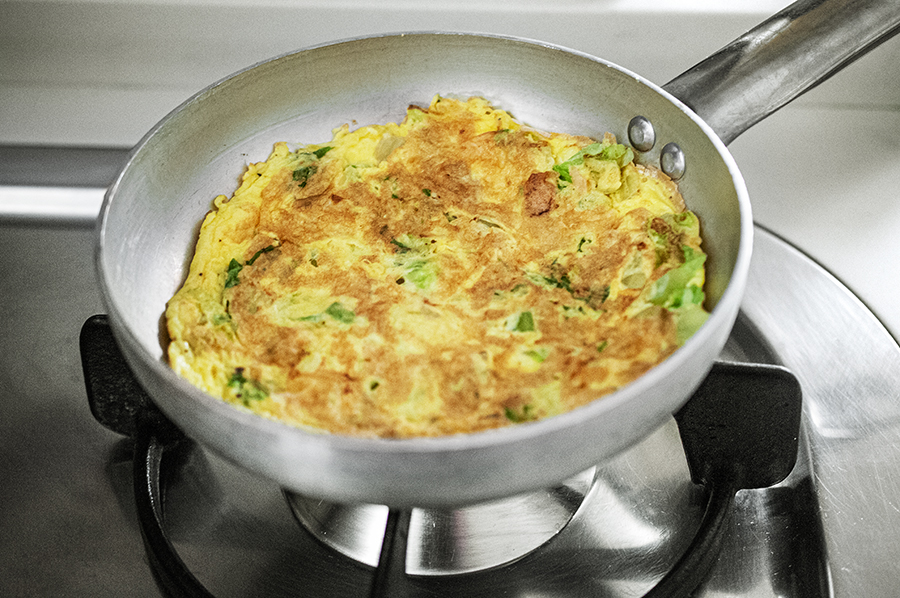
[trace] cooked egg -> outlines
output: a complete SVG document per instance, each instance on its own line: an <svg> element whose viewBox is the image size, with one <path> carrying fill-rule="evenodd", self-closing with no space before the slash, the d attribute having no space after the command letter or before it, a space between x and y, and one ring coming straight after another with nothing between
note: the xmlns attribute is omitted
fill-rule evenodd
<svg viewBox="0 0 900 598"><path fill-rule="evenodd" d="M435 98L427 108L410 107L403 122L335 130L330 142L293 148L278 142L266 161L249 165L236 192L218 197L202 224L188 277L166 307L171 367L210 394L269 418L324 432L361 436L406 437L467 433L549 417L582 406L624 386L670 355L707 317L703 305L704 261L698 219L687 210L675 184L657 170L635 164L632 150L608 134L602 139L534 131L483 99Z"/></svg>

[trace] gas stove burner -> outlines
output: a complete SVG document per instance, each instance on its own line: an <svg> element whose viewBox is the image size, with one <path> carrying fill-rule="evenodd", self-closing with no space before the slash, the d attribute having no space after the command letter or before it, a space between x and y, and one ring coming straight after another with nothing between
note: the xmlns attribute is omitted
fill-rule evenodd
<svg viewBox="0 0 900 598"><path fill-rule="evenodd" d="M591 468L552 488L454 509L415 508L411 510L404 570L408 576L440 576L476 572L508 564L541 547L566 526L582 504L594 482L595 469ZM368 504L346 505L332 503L287 492L286 496L293 513L304 527L326 545L355 560L371 567L378 565L390 510L387 506Z"/></svg>

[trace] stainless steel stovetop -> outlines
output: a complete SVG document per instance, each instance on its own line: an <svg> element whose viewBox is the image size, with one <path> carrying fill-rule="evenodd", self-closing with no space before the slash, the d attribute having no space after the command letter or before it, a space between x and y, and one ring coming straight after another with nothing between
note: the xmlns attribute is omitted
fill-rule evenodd
<svg viewBox="0 0 900 598"><path fill-rule="evenodd" d="M753 597L826 596L895 596L900 568L900 348L873 315L837 281L801 253L763 229L758 229L750 281L742 315L723 358L783 364L797 374L804 392L804 418L800 457L791 477L773 489L741 492L721 557L700 595ZM93 233L89 220L39 223L12 219L0 224L0 359L0 449L6 457L0 465L0 596L83 596L160 595L145 557L134 506L130 442L101 427L88 412L76 339L84 320L102 311L92 265ZM703 509L703 496L691 487L682 456L670 450L675 425L667 425L633 449L598 467L596 479L571 521L545 546L504 568L451 577L416 577L408 590L412 596L638 596L646 592L686 545ZM280 595L366 596L373 570L334 552L298 525L280 489L197 448L189 451L167 481L167 527L171 539L194 574L217 596Z"/></svg>

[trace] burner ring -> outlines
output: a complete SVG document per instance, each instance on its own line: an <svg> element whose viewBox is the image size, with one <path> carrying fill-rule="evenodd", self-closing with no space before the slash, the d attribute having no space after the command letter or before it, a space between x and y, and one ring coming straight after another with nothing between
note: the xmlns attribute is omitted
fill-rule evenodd
<svg viewBox="0 0 900 598"><path fill-rule="evenodd" d="M595 467L562 482L556 487L455 509L413 509L410 517L405 568L407 576L434 576L470 573L508 564L521 558L548 542L567 525L579 508L593 485ZM348 505L335 504L285 491L285 496L295 517L304 528L321 542L344 555L371 567L377 567L389 512L388 506L370 504Z"/></svg>

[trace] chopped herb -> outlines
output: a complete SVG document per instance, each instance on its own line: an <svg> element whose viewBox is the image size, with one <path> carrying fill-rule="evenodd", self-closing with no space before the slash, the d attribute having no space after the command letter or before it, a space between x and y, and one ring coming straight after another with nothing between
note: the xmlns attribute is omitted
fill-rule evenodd
<svg viewBox="0 0 900 598"><path fill-rule="evenodd" d="M355 312L345 307L339 302L334 302L322 312L298 318L299 321L314 323L324 323L326 315L343 324L352 324L355 319Z"/></svg>
<svg viewBox="0 0 900 598"><path fill-rule="evenodd" d="M534 408L531 404L526 404L522 406L521 412L508 407L504 407L504 412L507 419L513 422L518 423L529 421L536 419L536 414L533 412Z"/></svg>
<svg viewBox="0 0 900 598"><path fill-rule="evenodd" d="M432 193L431 189L423 188L422 191L427 197L431 197Z"/></svg>
<svg viewBox="0 0 900 598"><path fill-rule="evenodd" d="M498 297L502 297L508 295L515 297L522 297L528 294L530 289L529 285L525 283L519 283L512 288L507 291L505 290L498 290L500 289L494 291L494 296Z"/></svg>
<svg viewBox="0 0 900 598"><path fill-rule="evenodd" d="M256 260L263 254L273 251L277 247L274 245L270 245L256 252L244 265L253 265Z"/></svg>
<svg viewBox="0 0 900 598"><path fill-rule="evenodd" d="M604 340L604 341L598 344L597 347L597 351L599 352L603 352L607 347L609 343L608 340Z"/></svg>
<svg viewBox="0 0 900 598"><path fill-rule="evenodd" d="M229 264L226 274L226 278L224 288L227 289L237 285L239 282L238 276L243 267L236 259L232 259Z"/></svg>
<svg viewBox="0 0 900 598"><path fill-rule="evenodd" d="M423 237L417 237L407 234L402 234L391 239L390 242L399 248L403 252L409 251L424 252L428 251L428 246L436 243L435 239Z"/></svg>
<svg viewBox="0 0 900 598"><path fill-rule="evenodd" d="M268 398L268 393L259 382L248 378L244 376L244 368L238 367L234 371L226 386L235 393L235 397L241 400L244 405L248 405L252 402L259 401Z"/></svg>
<svg viewBox="0 0 900 598"><path fill-rule="evenodd" d="M549 350L545 347L529 350L525 352L525 355L529 357L538 363L543 363L546 359L549 354Z"/></svg>
<svg viewBox="0 0 900 598"><path fill-rule="evenodd" d="M316 165L313 164L300 167L293 172L293 180L298 182L301 188L305 187L308 181L309 177L316 173L318 169Z"/></svg>
<svg viewBox="0 0 900 598"><path fill-rule="evenodd" d="M449 212L444 212L444 215L448 222L452 222L458 218L458 216L450 214Z"/></svg>
<svg viewBox="0 0 900 598"><path fill-rule="evenodd" d="M346 324L352 324L355 318L355 313L351 310L348 309L338 302L334 302L327 308L324 313L341 323Z"/></svg>
<svg viewBox="0 0 900 598"><path fill-rule="evenodd" d="M399 241L395 238L390 239L390 243L398 247L400 253L404 253L410 251L412 248Z"/></svg>
<svg viewBox="0 0 900 598"><path fill-rule="evenodd" d="M582 237L579 242L576 251L578 253L582 253L582 249L584 245L592 243L592 241L586 237Z"/></svg>
<svg viewBox="0 0 900 598"><path fill-rule="evenodd" d="M562 305L563 315L567 318L586 315L586 313L583 306L576 306Z"/></svg>
<svg viewBox="0 0 900 598"><path fill-rule="evenodd" d="M211 321L213 325L218 326L232 323L232 317L227 313L217 313L212 316Z"/></svg>
<svg viewBox="0 0 900 598"><path fill-rule="evenodd" d="M398 181L394 176L388 175L382 181L387 184L386 188L390 191L390 195L391 199L402 200L400 196L400 185Z"/></svg>
<svg viewBox="0 0 900 598"><path fill-rule="evenodd" d="M272 244L258 251L248 260L243 264L233 258L229 263L226 273L226 279L224 285L224 290L235 286L240 283L239 274L245 265L253 265L256 260L263 254L272 251L277 248L278 245Z"/></svg>
<svg viewBox="0 0 900 598"><path fill-rule="evenodd" d="M300 317L299 320L300 321L315 323L319 323L323 321L324 317L323 313L318 313L312 315Z"/></svg>
<svg viewBox="0 0 900 598"><path fill-rule="evenodd" d="M372 391L376 390L380 385L380 381L374 380L369 383L369 390Z"/></svg>
<svg viewBox="0 0 900 598"><path fill-rule="evenodd" d="M610 285L605 285L603 289L599 292L598 297L600 303L604 303L608 298L610 293ZM590 297L588 301L590 304ZM592 290L592 294L594 293Z"/></svg>
<svg viewBox="0 0 900 598"><path fill-rule="evenodd" d="M524 311L517 314L508 320L508 329L517 332L531 332L535 331L535 324L532 312L528 311Z"/></svg>
<svg viewBox="0 0 900 598"><path fill-rule="evenodd" d="M563 273L557 277L555 274L548 277L543 277L544 282L549 286L563 289L571 293L573 293L570 280L567 273Z"/></svg>
<svg viewBox="0 0 900 598"><path fill-rule="evenodd" d="M571 280L567 272L563 269L561 265L554 261L550 268L550 274L546 275L526 272L527 279L538 286L563 289L569 293L573 299L587 303L592 309L598 309L601 304L605 302L609 295L611 289L608 285L600 289L583 289L574 288Z"/></svg>
<svg viewBox="0 0 900 598"><path fill-rule="evenodd" d="M316 258L311 258L309 261L310 264L314 267L318 267L318 263Z"/></svg>
<svg viewBox="0 0 900 598"><path fill-rule="evenodd" d="M297 182L301 188L305 187L310 177L318 171L318 165L315 163L324 156L329 151L334 148L326 146L311 152L306 152L299 155L301 163L293 172L293 180Z"/></svg>

